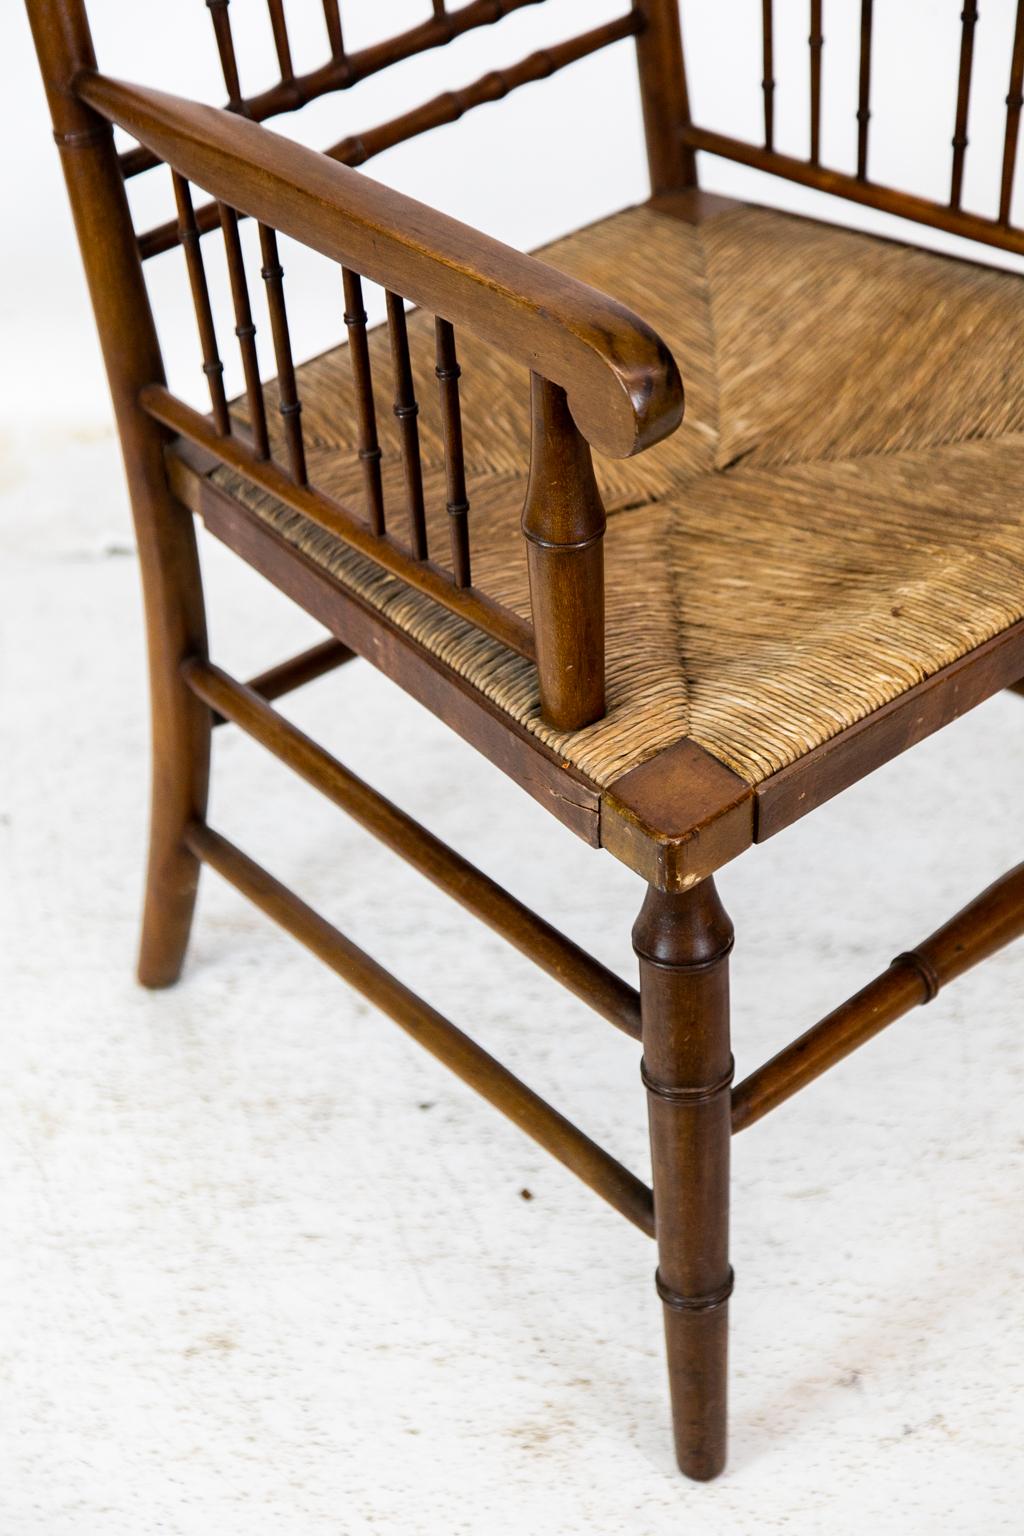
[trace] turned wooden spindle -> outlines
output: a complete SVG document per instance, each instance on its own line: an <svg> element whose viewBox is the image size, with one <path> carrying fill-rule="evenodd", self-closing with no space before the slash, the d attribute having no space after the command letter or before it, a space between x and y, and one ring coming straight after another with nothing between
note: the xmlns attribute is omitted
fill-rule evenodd
<svg viewBox="0 0 1024 1536"><path fill-rule="evenodd" d="M527 542L529 576L542 712L547 722L566 731L581 728L602 716L605 709L604 662L604 591L603 540L606 518L593 470L590 448L575 425L562 389L533 373L531 380L532 438L530 472L521 526Z"/></svg>
<svg viewBox="0 0 1024 1536"><path fill-rule="evenodd" d="M295 76L283 0L267 0L268 8L282 84L293 83Z"/></svg>
<svg viewBox="0 0 1024 1536"><path fill-rule="evenodd" d="M229 0L206 0L211 16L229 106L234 110L243 110L243 103L229 11Z"/></svg>
<svg viewBox="0 0 1024 1536"><path fill-rule="evenodd" d="M265 407L256 342L256 328L252 314L236 211L222 202L218 207L221 222L236 321L235 334L238 339L244 375L251 433L257 458L268 459L270 454Z"/></svg>
<svg viewBox="0 0 1024 1536"><path fill-rule="evenodd" d="M964 6L961 16L961 41L956 116L953 140L953 156L951 178L950 205L953 209L959 209L961 201L965 155L968 142L967 131L974 48L974 33L978 18L977 0L964 0Z"/></svg>
<svg viewBox="0 0 1024 1536"><path fill-rule="evenodd" d="M811 0L810 34L808 39L810 63L810 162L815 165L820 164L822 51L824 43L822 9L822 0Z"/></svg>
<svg viewBox="0 0 1024 1536"><path fill-rule="evenodd" d="M863 182L867 177L868 131L870 116L871 49L873 0L862 0L859 69L859 87L857 117L858 128L857 179Z"/></svg>
<svg viewBox="0 0 1024 1536"><path fill-rule="evenodd" d="M468 517L469 509L466 485L459 385L461 370L458 365L453 325L438 317L435 322L436 358L435 372L439 382L447 487L447 510L449 521L453 574L457 586L464 587L471 585L471 574Z"/></svg>
<svg viewBox="0 0 1024 1536"><path fill-rule="evenodd" d="M180 174L171 171L178 218L179 236L186 260L203 359L202 369L207 378L214 421L219 433L226 435L232 430L223 380L223 364L220 358L199 233L196 227L189 184Z"/></svg>
<svg viewBox="0 0 1024 1536"><path fill-rule="evenodd" d="M1024 106L1024 0L1018 0L1011 62L1009 86L1006 101L1007 110L1000 190L999 223L1005 226L1009 225L1018 146L1021 111Z"/></svg>
<svg viewBox="0 0 1024 1536"><path fill-rule="evenodd" d="M284 272L280 262L276 233L270 226L260 223L259 233L263 265L261 271L267 289L268 305L277 369L278 393L278 409L284 426L289 467L292 479L297 485L306 485L307 477L304 443L301 422L301 404L298 394L283 287Z"/></svg>
<svg viewBox="0 0 1024 1536"><path fill-rule="evenodd" d="M340 60L344 55L345 51L339 7L339 0L323 0L324 15L332 61Z"/></svg>
<svg viewBox="0 0 1024 1536"><path fill-rule="evenodd" d="M534 52L519 62L488 73L468 86L448 91L380 125L349 136L323 151L328 157L350 166L359 166L384 151L444 124L455 122L471 109L500 99L527 84L544 79L620 39L638 34L638 13L633 12L565 42ZM140 247L146 259L178 244L177 226L173 222L154 227L140 236ZM199 205L194 212L201 234L217 225L217 209L213 203Z"/></svg>
<svg viewBox="0 0 1024 1536"><path fill-rule="evenodd" d="M762 0L762 82L764 125L764 148L770 153L774 148L774 96L775 90L774 69L773 14L772 0Z"/></svg>
<svg viewBox="0 0 1024 1536"><path fill-rule="evenodd" d="M367 317L364 305L361 279L357 274L344 267L342 273L345 302L344 320L347 327L356 403L357 427L359 443L358 456L362 467L368 525L375 534L383 535L386 529L381 472L381 451L377 437L376 414L366 325Z"/></svg>
<svg viewBox="0 0 1024 1536"><path fill-rule="evenodd" d="M400 295L389 290L385 293L393 366L395 396L393 409L400 428L406 489L410 548L415 558L425 560L428 552L418 428L418 404L415 394L409 347L404 301Z"/></svg>

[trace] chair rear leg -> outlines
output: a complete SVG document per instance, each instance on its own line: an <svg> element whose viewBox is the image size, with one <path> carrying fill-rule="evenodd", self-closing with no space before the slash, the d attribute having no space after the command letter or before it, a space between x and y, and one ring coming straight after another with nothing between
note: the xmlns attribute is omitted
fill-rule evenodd
<svg viewBox="0 0 1024 1536"><path fill-rule="evenodd" d="M182 840L189 819L205 815L210 743L210 712L186 688L178 670L186 655L206 655L205 615L192 516L169 492L163 458L167 434L138 407L140 389L164 380L164 369L112 129L78 97L74 85L79 73L96 69L96 61L83 0L28 0L28 15L45 85L104 357L131 496L146 611L152 706L153 781L150 853L139 969L140 981L154 987L172 984L180 972L195 900L199 865Z"/></svg>
<svg viewBox="0 0 1024 1536"><path fill-rule="evenodd" d="M133 501L145 503L144 515L135 519L149 537L140 540L140 557L147 626L151 705L151 812L148 864L138 967L139 981L150 988L172 985L179 976L189 938L198 885L199 863L183 840L189 822L206 818L212 718L211 712L184 684L179 667L188 656L206 656L206 627L202 587L192 515L171 496L162 477L162 460L158 458L160 481L132 485Z"/></svg>
<svg viewBox="0 0 1024 1536"><path fill-rule="evenodd" d="M728 957L734 933L710 878L686 892L670 894L650 888L632 935L640 966L644 1082L648 1097L659 1264L656 1285L663 1304L677 1460L682 1471L693 1479L710 1480L722 1470L726 1458L727 1316L732 1277L728 1254L731 1053L729 1024Z"/></svg>

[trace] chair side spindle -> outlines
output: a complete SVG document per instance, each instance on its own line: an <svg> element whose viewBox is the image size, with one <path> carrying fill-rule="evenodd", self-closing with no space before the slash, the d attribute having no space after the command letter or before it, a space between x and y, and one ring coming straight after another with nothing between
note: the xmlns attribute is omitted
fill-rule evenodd
<svg viewBox="0 0 1024 1536"><path fill-rule="evenodd" d="M415 396L404 302L401 296L387 289L386 300L394 376L395 398L393 409L400 426L403 462L406 483L410 546L415 559L426 560L428 551L418 427L418 403Z"/></svg>
<svg viewBox="0 0 1024 1536"><path fill-rule="evenodd" d="M189 184L177 171L171 171L177 212L180 242L185 254L203 359L203 371L207 378L215 427L220 435L230 435L231 425L223 379L223 365L219 353L209 291Z"/></svg>
<svg viewBox="0 0 1024 1536"><path fill-rule="evenodd" d="M301 403L298 396L283 285L284 272L280 262L276 232L262 223L258 225L263 265L261 271L267 290L268 304L278 377L279 412L283 422L290 474L295 484L306 485L307 479L304 444L301 423Z"/></svg>
<svg viewBox="0 0 1024 1536"><path fill-rule="evenodd" d="M381 451L377 437L376 414L366 327L367 317L364 306L361 279L357 274L344 267L342 273L345 302L344 320L348 331L350 355L355 391L359 440L358 456L362 467L367 507L367 522L372 531L379 536L386 532L381 473Z"/></svg>
<svg viewBox="0 0 1024 1536"><path fill-rule="evenodd" d="M438 317L435 321L436 355L436 375L439 382L447 487L447 507L451 544L452 565L456 586L465 587L471 585L471 573L468 520L469 502L467 498L459 382L461 371L457 358L454 329L450 322Z"/></svg>
<svg viewBox="0 0 1024 1536"><path fill-rule="evenodd" d="M236 323L235 332L239 344L249 412L250 426L257 457L264 460L270 456L265 407L256 343L256 327L253 319L238 224L237 211L221 202L218 206L223 234Z"/></svg>

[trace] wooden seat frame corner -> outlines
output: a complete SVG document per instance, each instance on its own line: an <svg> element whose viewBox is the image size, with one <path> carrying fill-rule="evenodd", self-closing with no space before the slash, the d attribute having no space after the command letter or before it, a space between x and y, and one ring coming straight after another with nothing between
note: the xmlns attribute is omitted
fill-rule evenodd
<svg viewBox="0 0 1024 1536"><path fill-rule="evenodd" d="M820 161L822 3L811 1L811 158L798 162L775 151L771 3L763 0L765 144L753 146L695 126L690 117L676 0L634 0L623 16L319 154L272 133L264 121L537 1L476 0L450 13L436 0L422 25L359 52L346 51L337 0L323 0L331 60L307 76L293 69L281 0L269 0L281 80L255 97L242 94L227 0L208 0L229 98L226 112L102 76L93 54L84 0L27 0L113 396L137 531L149 645L153 741L152 826L138 975L151 988L177 981L189 936L201 864L209 864L657 1243L678 1464L691 1478L713 1478L725 1464L730 1140L943 985L1024 932L1024 865L1020 865L785 1050L734 1087L727 986L732 930L712 880L718 868L968 707L1024 676L1024 626L1017 625L755 789L693 742L683 741L600 787L492 705L443 662L245 509L214 480L212 469L226 465L330 532L392 576L535 665L545 721L562 730L580 729L604 714L604 514L590 451L621 458L641 452L677 429L683 390L674 359L649 325L611 299L372 180L353 168L379 151L628 38L636 45L653 198L687 216L698 204L696 151L709 152L1021 254L1024 242L1008 218L1024 75L1024 4L1017 10L1000 212L987 220L960 210L976 5L965 4L950 203L938 205L872 184L867 173L872 6L863 4L857 176L827 171ZM212 732L226 722L240 728L619 1029L642 1043L654 1173L650 1187L206 823ZM390 675L590 844L604 847L643 877L647 891L633 931L640 987L628 985L339 763L272 707L277 698L359 655ZM310 484L276 243L281 231L342 267L346 321L357 379L367 367L364 279L386 288L410 519L401 539L384 524L374 417L364 390L359 427L368 516L358 516ZM532 373L532 450L523 520L532 604L530 624L473 586L461 440L455 329L467 327ZM331 639L244 684L210 661L193 516L326 626ZM403 300L436 315L437 375L444 416L452 561L442 568L427 551ZM142 261L179 245L187 260L212 403L209 414L194 410L167 387ZM202 237L218 230L225 241L249 406L248 429L234 423L225 397L202 255ZM271 452L238 233L240 218L257 220L276 356L284 458ZM125 180L163 163L172 169L178 218L140 236L129 212ZM112 126L128 132L137 146L118 155ZM195 206L193 184L213 200Z"/></svg>

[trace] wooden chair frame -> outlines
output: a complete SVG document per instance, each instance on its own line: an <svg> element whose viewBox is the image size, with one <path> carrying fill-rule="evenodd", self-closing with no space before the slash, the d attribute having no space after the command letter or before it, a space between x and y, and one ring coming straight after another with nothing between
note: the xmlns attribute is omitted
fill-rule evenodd
<svg viewBox="0 0 1024 1536"><path fill-rule="evenodd" d="M603 714L603 513L589 450L626 457L672 433L682 416L682 388L672 355L644 322L608 298L353 171L371 155L626 37L636 41L653 196L665 207L694 205L698 149L1021 254L1024 250L1009 217L1024 77L1024 0L1017 6L999 215L985 220L960 208L976 4L965 4L949 205L888 190L867 180L872 3L863 0L856 177L820 165L822 0L810 0L811 154L805 163L774 149L772 0L763 0L764 145L754 146L695 126L690 120L676 0L635 0L624 16L317 155L274 134L264 120L537 0L477 0L449 14L440 0L422 26L356 54L346 52L337 0L323 0L331 60L309 76L295 75L281 0L268 0L282 78L273 88L248 99L240 87L227 0L208 0L229 98L225 113L98 73L83 0L27 0L106 362L132 499L146 605L153 717L152 824L139 977L150 988L173 984L183 964L201 864L208 863L656 1242L679 1466L695 1479L716 1476L725 1459L730 1139L951 980L1024 932L1024 865L1020 865L796 1041L734 1088L727 976L733 930L714 889L713 871L1024 673L1024 622L1010 628L753 789L693 742L681 740L602 790L490 705L443 663L252 515L210 478L211 467L225 464L537 666L544 717L573 729ZM650 1188L206 823L211 731L227 721L246 732L620 1030L641 1041L653 1149ZM629 986L337 762L272 708L272 700L358 655L369 659L498 765L583 839L627 863L648 885L633 935L640 990ZM309 484L277 244L280 230L341 265L354 370L367 382L363 277L386 287L409 502L409 537L399 540L384 526L372 397L362 389L360 428L368 513L362 519ZM461 438L455 328L464 326L530 369L533 377L533 446L524 517L534 618L529 625L473 587ZM192 515L326 626L332 638L244 685L210 662ZM403 298L437 314L437 372L445 420L452 570L434 564L427 549ZM179 244L187 258L212 400L207 416L167 389L141 262ZM237 226L240 216L259 220L287 450L284 464L271 458ZM225 241L251 418L248 433L231 423L201 255L202 235L219 229ZM161 163L173 168L178 220L137 236L129 211L124 180ZM119 157L111 125L127 130L138 146ZM214 199L194 206L191 183Z"/></svg>

